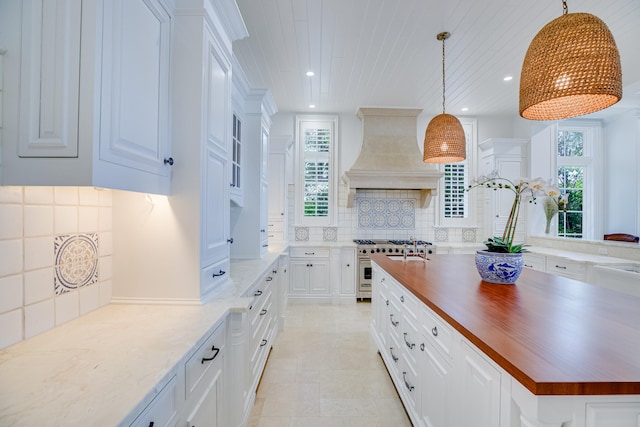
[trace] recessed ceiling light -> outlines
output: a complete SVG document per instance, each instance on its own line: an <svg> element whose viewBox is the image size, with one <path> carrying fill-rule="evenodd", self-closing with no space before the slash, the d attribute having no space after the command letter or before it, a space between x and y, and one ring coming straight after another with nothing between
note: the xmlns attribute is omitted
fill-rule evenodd
<svg viewBox="0 0 640 427"><path fill-rule="evenodd" d="M309 108L314 109L312 108L316 108L316 105L315 104L311 104L310 103Z"/></svg>
<svg viewBox="0 0 640 427"><path fill-rule="evenodd" d="M461 111L465 112L469 110L469 109L468 107L464 107L460 109L462 110Z"/></svg>
<svg viewBox="0 0 640 427"><path fill-rule="evenodd" d="M503 79L505 82L510 81L514 78L512 77L514 76L508 75L503 78Z"/></svg>
<svg viewBox="0 0 640 427"><path fill-rule="evenodd" d="M315 75L316 74L312 71L307 71L306 74L307 76L311 77Z"/></svg>

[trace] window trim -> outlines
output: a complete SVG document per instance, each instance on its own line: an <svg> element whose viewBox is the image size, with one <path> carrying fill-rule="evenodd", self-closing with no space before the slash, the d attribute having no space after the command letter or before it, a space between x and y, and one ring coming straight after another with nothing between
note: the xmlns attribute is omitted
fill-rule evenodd
<svg viewBox="0 0 640 427"><path fill-rule="evenodd" d="M438 183L438 200L436 212L437 226L442 227L478 227L477 220L477 192L473 191L467 193L466 206L466 217L462 218L446 218L444 213L445 201L444 177ZM477 152L478 148L477 137L477 119L465 118L459 118L465 133L466 142L467 158L465 161L467 166L467 184L477 175ZM445 172L445 164L438 165L438 170L443 173Z"/></svg>
<svg viewBox="0 0 640 427"><path fill-rule="evenodd" d="M552 144L554 165L551 178L557 183L558 166L580 166L585 167L585 179L583 195L583 228L582 237L576 240L589 240L598 239L602 236L604 212L603 171L603 126L601 121L595 120L584 120L578 119L558 122L556 127ZM558 135L560 131L584 132L583 147L584 154L581 158L577 157L565 158L558 156ZM553 235L557 235L557 215L553 221Z"/></svg>
<svg viewBox="0 0 640 427"><path fill-rule="evenodd" d="M296 161L295 164L295 192L294 221L296 226L335 226L337 222L337 207L338 191L337 181L339 165L338 163L339 123L337 115L296 115L295 138ZM329 151L329 192L328 215L324 217L308 217L304 215L304 151L303 147L304 141L301 139L303 135L302 130L303 126L315 123L329 123L331 130L331 143Z"/></svg>

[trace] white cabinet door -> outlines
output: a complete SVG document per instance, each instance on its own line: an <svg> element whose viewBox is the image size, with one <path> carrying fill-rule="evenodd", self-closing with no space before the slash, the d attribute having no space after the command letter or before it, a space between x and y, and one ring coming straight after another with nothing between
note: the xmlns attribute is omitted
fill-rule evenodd
<svg viewBox="0 0 640 427"><path fill-rule="evenodd" d="M284 218L285 214L285 153L271 153L269 156L269 162L268 177L269 187L268 210L268 216L275 219Z"/></svg>
<svg viewBox="0 0 640 427"><path fill-rule="evenodd" d="M310 262L306 260L291 260L290 263L289 294L296 295L309 295L309 266Z"/></svg>
<svg viewBox="0 0 640 427"><path fill-rule="evenodd" d="M260 216L259 220L260 228L260 235L261 255L264 256L268 249L268 235L269 237L268 228L268 207L267 203L268 199L268 183L265 181L261 181L260 186Z"/></svg>
<svg viewBox="0 0 640 427"><path fill-rule="evenodd" d="M220 401L223 394L221 386L221 370L216 374L189 416L186 423L190 427L222 427L223 425L221 418L222 406Z"/></svg>
<svg viewBox="0 0 640 427"><path fill-rule="evenodd" d="M500 372L495 368L463 340L461 347L460 364L456 366L461 374L461 382L458 386L459 394L456 394L457 398L456 406L464 410L457 411L459 422L453 425L484 427L494 427L500 425L500 393L501 381Z"/></svg>
<svg viewBox="0 0 640 427"><path fill-rule="evenodd" d="M329 263L328 260L310 259L309 276L309 289L311 294L322 295L329 295L331 292L331 288L329 272L330 272Z"/></svg>
<svg viewBox="0 0 640 427"><path fill-rule="evenodd" d="M231 66L228 60L219 52L218 47L211 35L205 31L204 86L204 100L205 136L203 151L205 159L205 172L202 177L202 181L201 244L201 267L219 263L228 264L229 256L230 218L228 169L226 135L229 131L230 107ZM220 268L218 274L228 273L228 268Z"/></svg>
<svg viewBox="0 0 640 427"><path fill-rule="evenodd" d="M169 156L169 78L171 43L171 16L158 0L116 0L104 3L104 30L102 52L102 82L100 104L100 159L113 163L162 176L168 176L170 169L164 165Z"/></svg>
<svg viewBox="0 0 640 427"><path fill-rule="evenodd" d="M356 293L356 273L357 267L356 248L341 248L341 272L340 295L348 297L355 297Z"/></svg>
<svg viewBox="0 0 640 427"><path fill-rule="evenodd" d="M421 392L421 418L425 427L435 427L451 425L449 412L451 403L448 398L451 396L451 368L450 363L443 358L429 341L428 336L421 345L420 362L420 373L421 377L419 381Z"/></svg>
<svg viewBox="0 0 640 427"><path fill-rule="evenodd" d="M20 93L19 138L18 152L20 157L77 157L78 153L79 97L80 77L81 2L72 0L66 0L54 2L31 0L25 0L22 4L22 44Z"/></svg>

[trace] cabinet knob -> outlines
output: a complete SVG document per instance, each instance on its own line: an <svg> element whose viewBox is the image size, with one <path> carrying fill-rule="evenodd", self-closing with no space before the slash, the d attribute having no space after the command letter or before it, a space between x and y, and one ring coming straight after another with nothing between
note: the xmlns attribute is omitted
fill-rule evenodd
<svg viewBox="0 0 640 427"><path fill-rule="evenodd" d="M350 264L346 264L347 267L350 267Z"/></svg>
<svg viewBox="0 0 640 427"><path fill-rule="evenodd" d="M174 164L174 159L171 157L169 157L164 159L164 164L166 165L173 166Z"/></svg>

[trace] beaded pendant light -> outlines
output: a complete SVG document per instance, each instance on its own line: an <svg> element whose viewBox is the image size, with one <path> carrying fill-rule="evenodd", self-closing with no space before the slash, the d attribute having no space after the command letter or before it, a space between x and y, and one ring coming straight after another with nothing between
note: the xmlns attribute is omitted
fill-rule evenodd
<svg viewBox="0 0 640 427"><path fill-rule="evenodd" d="M519 113L523 118L533 120L560 120L592 113L613 105L622 98L622 83L620 57L614 38L605 23L595 16L587 13L568 13L567 2L563 0L563 15L544 26L532 41L527 51L521 72Z"/></svg>
<svg viewBox="0 0 640 427"><path fill-rule="evenodd" d="M443 113L434 117L429 123L426 129L424 143L424 153L423 160L427 163L450 163L462 161L466 158L466 147L464 131L460 122L455 116L445 113L445 40L450 36L450 32L442 32L437 35L437 40L442 41L442 105Z"/></svg>

